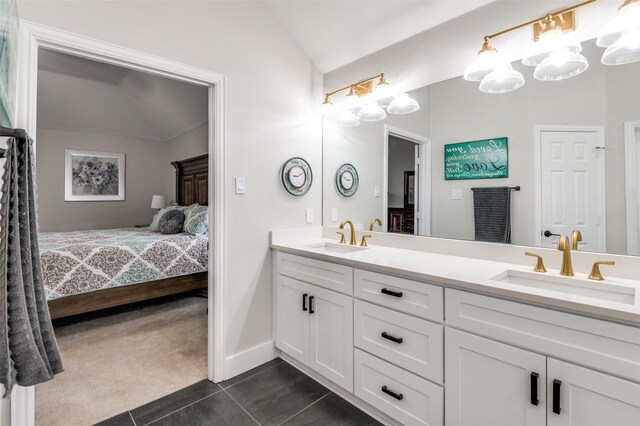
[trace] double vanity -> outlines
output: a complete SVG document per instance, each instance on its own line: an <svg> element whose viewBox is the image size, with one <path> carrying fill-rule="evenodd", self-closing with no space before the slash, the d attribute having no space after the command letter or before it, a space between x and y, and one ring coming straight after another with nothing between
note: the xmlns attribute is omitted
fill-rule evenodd
<svg viewBox="0 0 640 426"><path fill-rule="evenodd" d="M580 272L569 278L552 269L546 273L536 272L522 249L523 263L512 263L454 255L433 250L401 248L401 243L384 244L391 236L375 233L367 247L339 242L335 228L273 231L271 236L274 264L274 340L281 357L386 424L423 425L516 426L520 425L589 426L640 424L640 282L615 277L596 282Z"/></svg>

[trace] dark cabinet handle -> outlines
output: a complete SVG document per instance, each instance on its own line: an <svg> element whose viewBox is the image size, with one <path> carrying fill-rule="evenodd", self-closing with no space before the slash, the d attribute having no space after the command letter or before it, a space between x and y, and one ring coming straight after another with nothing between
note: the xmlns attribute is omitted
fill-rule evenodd
<svg viewBox="0 0 640 426"><path fill-rule="evenodd" d="M314 296L310 296L309 299L309 313L311 314L315 313L314 307L313 306L313 302L315 298Z"/></svg>
<svg viewBox="0 0 640 426"><path fill-rule="evenodd" d="M403 338L393 337L395 336L390 335L386 332L382 332L381 334L381 338L382 337L389 340L394 342L400 344L403 342Z"/></svg>
<svg viewBox="0 0 640 426"><path fill-rule="evenodd" d="M553 384L553 406L552 408L554 413L559 415L561 413L560 400L560 390L562 382L560 380L554 379Z"/></svg>
<svg viewBox="0 0 640 426"><path fill-rule="evenodd" d="M302 297L302 309L303 311L307 311L308 310L307 305L307 299L308 295L306 292Z"/></svg>
<svg viewBox="0 0 640 426"><path fill-rule="evenodd" d="M384 386L382 386L381 391L385 393L400 401L401 400L403 399L403 394L399 394L392 391L388 389L386 385Z"/></svg>
<svg viewBox="0 0 640 426"><path fill-rule="evenodd" d="M545 231L544 231L543 235L548 238L548 237L555 236L561 236L558 234L551 233L551 231L547 230Z"/></svg>
<svg viewBox="0 0 640 426"><path fill-rule="evenodd" d="M403 296L403 293L390 290L386 288L382 288L384 289L381 289L381 293L395 297L400 298Z"/></svg>
<svg viewBox="0 0 640 426"><path fill-rule="evenodd" d="M530 401L532 405L537 406L539 405L538 390L538 386L539 374L535 372L532 372L530 376L531 383L530 384L530 391L531 395L530 397Z"/></svg>

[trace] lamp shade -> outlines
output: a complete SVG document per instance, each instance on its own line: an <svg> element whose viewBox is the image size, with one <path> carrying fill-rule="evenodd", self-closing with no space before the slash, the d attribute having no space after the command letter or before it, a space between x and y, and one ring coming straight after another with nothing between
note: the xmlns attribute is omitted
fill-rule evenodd
<svg viewBox="0 0 640 426"><path fill-rule="evenodd" d="M553 53L539 64L534 71L534 78L543 81L553 81L566 79L582 73L588 68L588 61L583 55L576 53L572 53L568 51L561 50Z"/></svg>
<svg viewBox="0 0 640 426"><path fill-rule="evenodd" d="M536 66L556 51L561 50L569 51L571 53L580 53L582 50L582 44L571 34L563 34L561 30L558 28L541 33L538 41L534 44L532 48L525 56L522 60L522 64L529 66Z"/></svg>
<svg viewBox="0 0 640 426"><path fill-rule="evenodd" d="M386 113L382 108L378 106L376 102L368 102L360 111L357 116L358 120L365 121L378 121L382 120L386 118Z"/></svg>
<svg viewBox="0 0 640 426"><path fill-rule="evenodd" d="M354 127L359 125L360 121L357 117L354 112L349 109L343 109L335 118L335 122L342 127Z"/></svg>
<svg viewBox="0 0 640 426"><path fill-rule="evenodd" d="M612 45L607 48L602 58L602 63L606 65L620 65L640 61L640 29L634 31L630 31Z"/></svg>
<svg viewBox="0 0 640 426"><path fill-rule="evenodd" d="M640 29L640 1L631 1L627 0L621 7L617 16L603 28L598 37L596 42L599 47L608 47L612 45L629 32Z"/></svg>
<svg viewBox="0 0 640 426"><path fill-rule="evenodd" d="M507 61L501 57L499 53L495 50L484 50L479 53L474 61L466 69L464 75L464 79L468 81L481 81L494 70L498 68L506 67L509 65Z"/></svg>
<svg viewBox="0 0 640 426"><path fill-rule="evenodd" d="M489 93L503 93L515 90L524 85L525 81L523 75L510 67L501 67L493 71L482 80L479 87L482 92Z"/></svg>
<svg viewBox="0 0 640 426"><path fill-rule="evenodd" d="M166 202L166 197L163 195L153 195L152 197L151 208L156 209L161 209L165 207L166 207L167 203Z"/></svg>
<svg viewBox="0 0 640 426"><path fill-rule="evenodd" d="M417 111L420 107L418 102L407 94L404 93L397 96L390 104L387 109L387 112L391 114L406 114L411 113Z"/></svg>

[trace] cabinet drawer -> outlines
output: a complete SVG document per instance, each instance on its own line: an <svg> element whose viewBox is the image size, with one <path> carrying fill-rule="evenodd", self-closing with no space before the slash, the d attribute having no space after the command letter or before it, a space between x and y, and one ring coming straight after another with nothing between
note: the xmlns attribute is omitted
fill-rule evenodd
<svg viewBox="0 0 640 426"><path fill-rule="evenodd" d="M443 322L443 288L438 286L428 284L363 270L354 269L354 286L355 296L361 299L393 309L430 320L439 322Z"/></svg>
<svg viewBox="0 0 640 426"><path fill-rule="evenodd" d="M354 393L358 397L405 425L416 425L443 426L443 388L358 349L354 349L354 362L355 372Z"/></svg>
<svg viewBox="0 0 640 426"><path fill-rule="evenodd" d="M279 252L277 256L277 273L286 276L345 294L353 295L353 268L345 266L294 255Z"/></svg>
<svg viewBox="0 0 640 426"><path fill-rule="evenodd" d="M640 328L628 326L576 315L451 289L447 289L446 298L446 323L455 327L558 358L611 373L640 382Z"/></svg>
<svg viewBox="0 0 640 426"><path fill-rule="evenodd" d="M361 301L356 299L354 309L354 341L356 346L421 376L439 383L443 382L443 326Z"/></svg>

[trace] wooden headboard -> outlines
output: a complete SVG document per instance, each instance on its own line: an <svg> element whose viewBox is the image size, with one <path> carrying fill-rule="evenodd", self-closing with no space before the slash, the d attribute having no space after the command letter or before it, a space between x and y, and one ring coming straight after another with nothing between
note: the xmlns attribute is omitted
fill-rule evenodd
<svg viewBox="0 0 640 426"><path fill-rule="evenodd" d="M171 163L176 170L176 202L180 205L187 206L196 203L203 205L208 205L208 154L204 154L199 156L179 161L175 161Z"/></svg>

